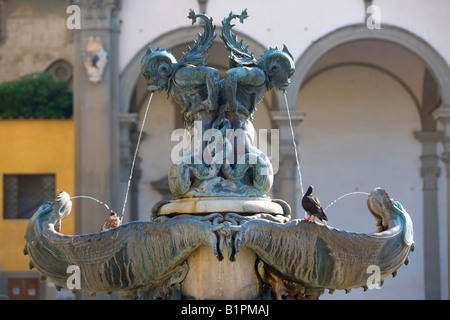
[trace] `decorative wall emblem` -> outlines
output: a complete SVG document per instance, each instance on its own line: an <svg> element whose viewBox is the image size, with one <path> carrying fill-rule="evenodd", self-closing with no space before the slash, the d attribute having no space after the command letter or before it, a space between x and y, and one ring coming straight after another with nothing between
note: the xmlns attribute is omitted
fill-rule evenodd
<svg viewBox="0 0 450 320"><path fill-rule="evenodd" d="M107 63L107 53L104 49L101 39L98 37L90 37L86 46L86 51L83 55L84 61L84 66L88 76L89 81L96 83L100 82L102 78L103 73Z"/></svg>

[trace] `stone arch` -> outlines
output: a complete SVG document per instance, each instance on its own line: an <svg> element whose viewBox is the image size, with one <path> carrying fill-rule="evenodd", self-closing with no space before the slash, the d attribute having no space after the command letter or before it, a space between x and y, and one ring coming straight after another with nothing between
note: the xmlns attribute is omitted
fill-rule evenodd
<svg viewBox="0 0 450 320"><path fill-rule="evenodd" d="M352 65L357 66L362 66L378 70L384 73L393 79L405 90L412 100L417 110L420 112L420 103L419 101L412 91L412 89L398 76L389 70L383 67L378 66L374 64L361 62L344 62L342 63L334 64L330 66L324 68L312 74L303 81L302 87L308 84L307 83L311 81L316 77L323 73L335 68Z"/></svg>
<svg viewBox="0 0 450 320"><path fill-rule="evenodd" d="M72 90L73 69L73 65L69 62L64 59L57 59L50 64L45 68L45 72L46 72L56 81L65 81L70 89Z"/></svg>
<svg viewBox="0 0 450 320"><path fill-rule="evenodd" d="M324 54L340 45L350 42L365 39L383 40L397 44L404 47L414 53L422 59L438 83L444 106L450 106L450 70L448 65L438 52L429 44L419 37L406 30L390 25L385 25L380 29L371 30L362 24L346 26L331 32L315 41L296 61L296 71L292 79L290 88L287 93L290 108L295 108L298 94L309 70Z"/></svg>

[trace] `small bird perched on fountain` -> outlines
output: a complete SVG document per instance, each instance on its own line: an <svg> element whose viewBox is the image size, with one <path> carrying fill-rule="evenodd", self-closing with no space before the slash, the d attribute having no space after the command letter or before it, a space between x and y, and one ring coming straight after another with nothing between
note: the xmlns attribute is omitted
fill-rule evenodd
<svg viewBox="0 0 450 320"><path fill-rule="evenodd" d="M117 213L111 210L111 212L110 217L107 218L104 223L101 229L101 231L105 231L110 229L118 227L120 225L120 221L118 217L117 218Z"/></svg>
<svg viewBox="0 0 450 320"><path fill-rule="evenodd" d="M307 213L309 214L309 218L308 218L304 220L310 221L315 221L316 217L320 219L324 224L327 224L326 220L328 220L318 198L316 196L312 195L313 190L313 186L309 186L308 190L307 191L302 199L302 206ZM311 220L311 216L315 217Z"/></svg>

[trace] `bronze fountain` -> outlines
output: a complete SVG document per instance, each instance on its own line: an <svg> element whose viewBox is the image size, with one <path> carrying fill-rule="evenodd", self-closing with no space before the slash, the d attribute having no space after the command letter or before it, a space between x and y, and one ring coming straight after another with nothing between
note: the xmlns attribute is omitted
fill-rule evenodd
<svg viewBox="0 0 450 320"><path fill-rule="evenodd" d="M216 36L212 18L191 10L188 17L195 23L198 18L203 20L204 32L195 43L178 61L166 50L149 48L142 59L141 73L150 92L167 91L182 108L187 142L173 161L169 174L169 187L176 199L157 202L152 209L149 221L134 221L99 233L69 236L60 233L61 220L70 214L72 203L68 194L62 191L54 201L43 204L30 220L27 229L24 253L30 256L30 268L36 268L43 278L52 282L59 288L68 288L68 267L76 265L80 272L80 286L73 290L94 293L116 291L126 299L317 299L327 289L332 293L335 289L348 291L353 288L370 286L368 267L378 266L380 286L390 274L394 276L402 265L408 263L408 255L414 249L412 222L402 205L378 187L367 198L368 211L374 216L377 229L373 234L349 232L311 221L292 219L290 206L284 201L267 197L273 181L273 170L269 158L255 146L252 121L257 106L270 89L285 91L295 70L294 59L285 45L282 50L270 48L257 60L232 31L232 20L238 18L241 22L248 17L245 9L240 15L232 13L222 21L221 38L230 54L230 67L221 80L217 70L206 65L208 50Z"/></svg>

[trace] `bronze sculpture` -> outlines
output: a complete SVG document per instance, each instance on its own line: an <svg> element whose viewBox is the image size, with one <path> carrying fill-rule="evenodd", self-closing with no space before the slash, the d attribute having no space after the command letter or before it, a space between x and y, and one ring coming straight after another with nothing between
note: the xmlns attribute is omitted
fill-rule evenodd
<svg viewBox="0 0 450 320"><path fill-rule="evenodd" d="M172 54L164 49L148 50L142 60L141 72L150 91L166 91L179 103L184 116L186 132L190 142L174 162L169 174L169 186L176 199L158 202L153 208L150 221L131 222L100 233L68 237L58 232L62 221L71 211L70 196L62 191L55 201L43 204L28 223L24 253L30 255L30 265L59 287L67 287L67 268L73 264L81 269L81 290L93 293L117 291L126 299L168 299L201 298L187 289L195 253L205 248L215 257L218 265L227 261L249 261L248 267L253 268L255 290L247 293L246 299L270 298L277 299L316 299L326 290L368 287L368 267L375 265L379 268L381 282L390 274L395 275L401 265L408 262L408 255L413 249L413 236L411 219L400 203L389 197L384 190L377 188L367 197L368 208L375 218L378 231L371 234L349 232L303 220L291 219L289 205L281 200L270 199L267 194L272 185L273 173L270 161L253 143L254 130L251 122L257 105L269 89L286 91L294 71L294 61L286 46L282 50L268 49L258 61L242 44L231 31L231 21L238 17L242 23L247 17L246 9L239 15L230 14L222 23L222 39L230 53L230 68L221 81L217 70L206 66L207 53L215 37L212 19L191 10L188 16L194 23L198 17L204 20L204 33L178 62ZM236 141L243 144L243 149L236 148L230 141L236 131L241 132ZM207 141L194 141L197 131L208 136ZM199 271L213 267L197 258Z"/></svg>

